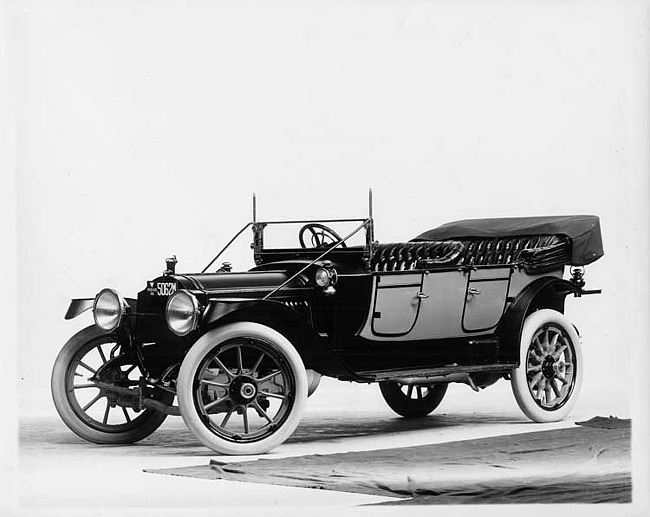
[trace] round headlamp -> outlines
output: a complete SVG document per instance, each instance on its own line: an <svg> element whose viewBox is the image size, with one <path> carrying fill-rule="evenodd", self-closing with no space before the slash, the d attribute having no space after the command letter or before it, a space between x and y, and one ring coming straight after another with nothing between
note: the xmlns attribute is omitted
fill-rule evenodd
<svg viewBox="0 0 650 517"><path fill-rule="evenodd" d="M200 306L196 296L186 291L182 290L177 292L168 299L165 315L168 326L176 335L183 336L197 328L199 322L200 310Z"/></svg>
<svg viewBox="0 0 650 517"><path fill-rule="evenodd" d="M326 287L330 282L332 277L330 271L324 268L319 268L315 271L315 275L314 279L316 284L321 287Z"/></svg>
<svg viewBox="0 0 650 517"><path fill-rule="evenodd" d="M110 332L119 327L128 306L125 300L115 291L111 289L103 289L95 298L93 306L93 314L96 326L106 332Z"/></svg>

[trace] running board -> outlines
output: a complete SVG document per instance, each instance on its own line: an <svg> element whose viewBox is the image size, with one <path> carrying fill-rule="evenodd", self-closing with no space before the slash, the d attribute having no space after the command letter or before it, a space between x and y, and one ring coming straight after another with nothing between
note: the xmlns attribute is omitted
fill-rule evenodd
<svg viewBox="0 0 650 517"><path fill-rule="evenodd" d="M361 377L371 379L376 382L408 377L422 378L439 377L443 377L460 374L467 374L483 372L506 372L517 366L516 364L499 364L479 365L471 366L454 364L436 368L407 369L361 372L356 373Z"/></svg>

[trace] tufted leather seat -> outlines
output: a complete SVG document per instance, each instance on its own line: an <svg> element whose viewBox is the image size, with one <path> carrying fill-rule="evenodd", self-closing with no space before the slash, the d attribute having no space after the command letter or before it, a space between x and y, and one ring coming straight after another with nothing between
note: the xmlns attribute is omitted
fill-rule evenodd
<svg viewBox="0 0 650 517"><path fill-rule="evenodd" d="M507 265L517 263L521 263L528 273L543 273L557 269L570 262L571 252L571 246L569 241L566 237L559 235L537 235L535 236L528 236L488 239L482 238L463 240L465 251L462 265Z"/></svg>
<svg viewBox="0 0 650 517"><path fill-rule="evenodd" d="M459 241L452 240L442 241L413 241L406 243L394 243L378 245L371 261L371 270L376 271L398 271L438 267L477 265L504 265L521 264L528 274L540 274L559 269L571 261L571 245L569 239L560 235L537 235L502 238L476 238Z"/></svg>
<svg viewBox="0 0 650 517"><path fill-rule="evenodd" d="M419 262L427 267L456 265L461 263L464 247L462 243L455 241L423 241L421 242L395 243L378 245L371 261L371 270L376 271L396 271L417 269Z"/></svg>

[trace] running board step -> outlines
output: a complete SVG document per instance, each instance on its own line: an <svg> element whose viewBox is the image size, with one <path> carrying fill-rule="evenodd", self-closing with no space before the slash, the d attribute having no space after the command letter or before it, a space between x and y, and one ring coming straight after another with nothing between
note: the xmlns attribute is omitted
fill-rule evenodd
<svg viewBox="0 0 650 517"><path fill-rule="evenodd" d="M506 372L517 366L516 364L500 364L478 365L472 366L455 364L434 368L408 369L376 371L356 372L361 377L371 379L374 381L381 381L407 377L420 377L424 378L433 377L442 377L454 374L486 372Z"/></svg>

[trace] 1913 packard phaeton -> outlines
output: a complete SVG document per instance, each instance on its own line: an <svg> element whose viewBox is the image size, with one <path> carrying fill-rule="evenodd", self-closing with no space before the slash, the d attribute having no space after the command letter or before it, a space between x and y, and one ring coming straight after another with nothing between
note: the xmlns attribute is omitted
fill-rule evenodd
<svg viewBox="0 0 650 517"><path fill-rule="evenodd" d="M582 381L582 359L579 332L563 314L566 295L580 296L600 292L584 289L583 267L603 255L599 221L596 215L469 220L450 223L425 232L407 242L383 244L375 243L371 201L369 218L298 222L300 247L272 248L265 245L265 229L290 222L257 222L248 223L200 274L176 274L175 257L167 260L166 270L132 300L105 288L94 298L72 300L65 317L69 320L92 308L95 324L79 332L67 342L56 360L51 378L54 403L63 421L78 435L95 443L128 443L143 439L159 427L168 414L180 414L191 431L206 447L223 454L257 454L281 444L297 427L307 400L323 375L357 382L378 382L384 399L395 412L406 417L426 416L439 405L450 382L464 382L476 390L509 378L519 407L532 421L545 422L561 420L573 407ZM245 229L252 227L255 268L235 273L227 262L214 273L206 271ZM355 229L343 238L330 226L339 223L354 223ZM349 237L365 232L365 244L349 246ZM564 266L570 266L570 279L563 279Z"/></svg>

